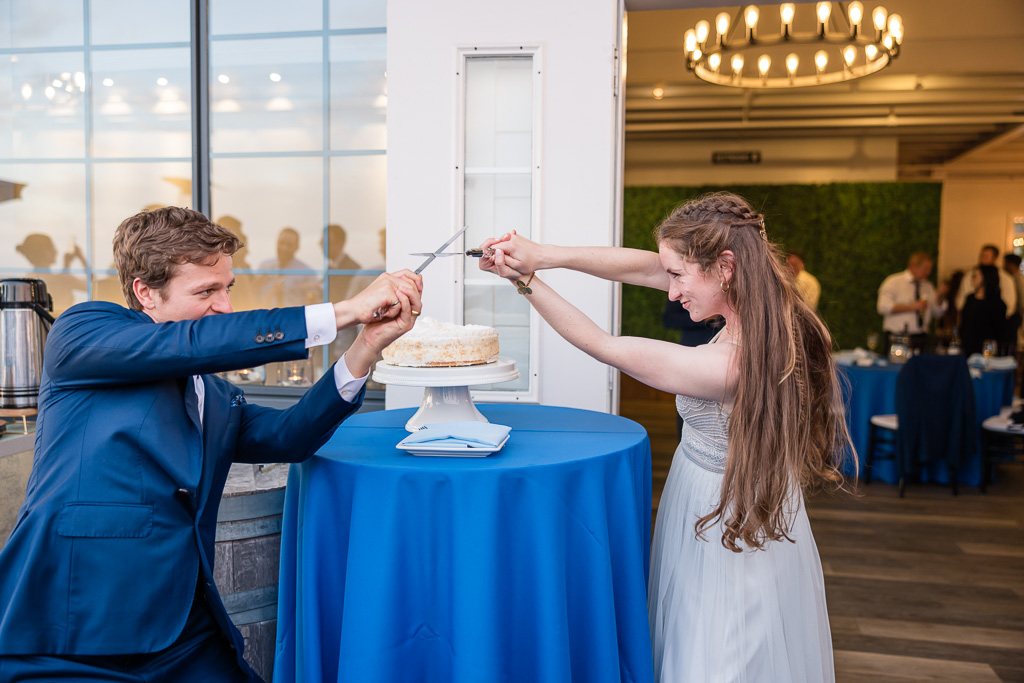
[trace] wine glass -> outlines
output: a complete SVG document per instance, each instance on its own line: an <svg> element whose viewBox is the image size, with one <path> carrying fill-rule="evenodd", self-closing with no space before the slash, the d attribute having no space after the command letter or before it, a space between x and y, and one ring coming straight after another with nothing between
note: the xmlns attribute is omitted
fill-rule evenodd
<svg viewBox="0 0 1024 683"><path fill-rule="evenodd" d="M869 350L876 353L880 345L880 336L877 332L873 332L868 335L867 340L867 346Z"/></svg>

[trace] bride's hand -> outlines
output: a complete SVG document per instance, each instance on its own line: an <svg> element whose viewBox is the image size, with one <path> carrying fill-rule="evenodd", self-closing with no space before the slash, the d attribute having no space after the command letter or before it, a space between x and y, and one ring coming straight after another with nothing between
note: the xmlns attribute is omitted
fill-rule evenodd
<svg viewBox="0 0 1024 683"><path fill-rule="evenodd" d="M518 235L514 230L503 235L499 238L491 238L485 241L481 246L485 251L485 256L481 259L480 268L507 278L517 278L535 271L541 268L541 257L542 245Z"/></svg>
<svg viewBox="0 0 1024 683"><path fill-rule="evenodd" d="M481 258L479 264L479 268L484 271L493 273L499 276L513 281L524 277L522 273L508 264L508 257L500 248L494 247L484 247L484 254Z"/></svg>

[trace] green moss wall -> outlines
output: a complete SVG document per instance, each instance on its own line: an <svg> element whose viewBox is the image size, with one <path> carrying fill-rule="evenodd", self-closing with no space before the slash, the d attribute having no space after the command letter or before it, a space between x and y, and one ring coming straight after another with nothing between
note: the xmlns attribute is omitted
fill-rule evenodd
<svg viewBox="0 0 1024 683"><path fill-rule="evenodd" d="M841 348L864 346L868 333L881 329L881 319L875 310L877 288L886 276L904 269L909 253L921 250L937 256L941 192L941 183L843 183L822 185L750 185L727 187L626 187L624 199L624 246L655 250L653 230L678 204L708 191L727 190L743 196L765 216L768 236L784 250L799 250L805 254L807 270L818 278L823 288L818 310ZM624 284L623 289L622 334L678 341L678 332L661 326L661 314L667 294Z"/></svg>

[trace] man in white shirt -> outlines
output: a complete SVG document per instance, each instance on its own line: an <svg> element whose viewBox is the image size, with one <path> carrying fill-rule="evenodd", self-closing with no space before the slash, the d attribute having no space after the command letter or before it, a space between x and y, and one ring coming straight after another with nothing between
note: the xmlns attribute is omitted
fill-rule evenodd
<svg viewBox="0 0 1024 683"><path fill-rule="evenodd" d="M820 296L821 290L819 281L805 269L805 260L802 253L797 251L791 251L787 257L787 264L793 274L796 285L798 290L804 299L812 309L816 310Z"/></svg>
<svg viewBox="0 0 1024 683"><path fill-rule="evenodd" d="M877 310L883 317L883 327L887 335L886 350L893 335L909 336L912 347L924 349L931 319L942 315L948 308L944 297L948 287L943 283L937 290L928 279L934 264L930 255L924 252L915 252L909 256L907 270L888 276L878 289Z"/></svg>
<svg viewBox="0 0 1024 683"><path fill-rule="evenodd" d="M1006 335L1002 341L1001 355L1015 355L1018 347L1018 335L1024 316L1024 275L1021 271L1021 257L1013 253L1008 253L1003 256L1003 271L1010 275L1015 285L1015 291L1017 299L1017 307L1013 314L1008 317Z"/></svg>
<svg viewBox="0 0 1024 683"><path fill-rule="evenodd" d="M988 265L995 266L999 271L1000 296L1006 307L1006 317L1009 318L1017 312L1017 299L1016 286L1012 277L1005 270L1000 269L997 261L1000 253L999 248L994 245L989 244L981 247L978 259L978 266ZM958 310L962 310L966 297L972 293L973 289L971 282L970 270L963 279L956 298L956 305Z"/></svg>

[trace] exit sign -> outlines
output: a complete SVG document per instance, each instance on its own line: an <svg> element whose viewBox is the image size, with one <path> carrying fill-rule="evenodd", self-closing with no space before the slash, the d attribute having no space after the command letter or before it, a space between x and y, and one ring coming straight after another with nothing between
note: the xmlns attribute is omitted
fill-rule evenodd
<svg viewBox="0 0 1024 683"><path fill-rule="evenodd" d="M726 151L722 152L712 152L712 164L757 164L761 162L761 153L758 151Z"/></svg>

